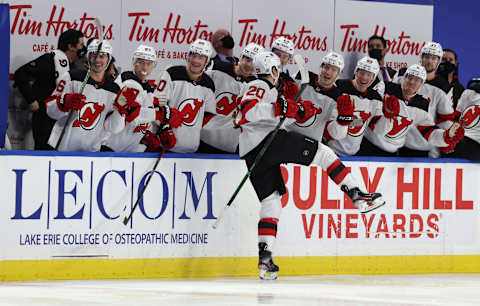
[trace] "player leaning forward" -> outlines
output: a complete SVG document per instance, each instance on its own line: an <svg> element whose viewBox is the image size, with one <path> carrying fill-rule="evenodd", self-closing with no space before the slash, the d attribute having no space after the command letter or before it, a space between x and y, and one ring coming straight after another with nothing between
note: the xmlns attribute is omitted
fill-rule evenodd
<svg viewBox="0 0 480 306"><path fill-rule="evenodd" d="M147 81L148 76L151 74L156 64L156 54L154 48L146 45L139 45L133 54L133 69L130 71L125 71L115 80L117 84L131 95L133 95L139 104L136 109L131 109L130 113L126 114L127 124L121 132L110 136L105 142L105 146L114 151L119 152L143 152L147 147L150 151L154 151L161 145L167 149L173 147L175 143L175 138L171 127L177 128L183 121L177 109L171 109L165 105L159 105L154 95L154 91ZM160 127L156 135L151 130L156 131L157 126ZM131 116L136 118L133 120L129 120ZM151 125L155 122L155 126Z"/></svg>
<svg viewBox="0 0 480 306"><path fill-rule="evenodd" d="M136 108L139 104L129 95L124 96L125 92L121 91L119 87L110 76L106 75L105 72L112 57L112 47L109 42L104 40L99 48L100 41L95 40L88 46L87 55L91 73L82 94L81 92L82 84L86 76L87 72L83 70L72 70L63 75L51 97L45 101L48 115L52 118L57 120L49 139L49 145L55 147L65 126L65 134L57 149L63 151L99 151L103 140L111 134L119 133L124 127L127 121L125 114L130 112L130 108ZM74 112L67 123L69 112ZM135 116L130 116L127 120L133 120Z"/></svg>
<svg viewBox="0 0 480 306"><path fill-rule="evenodd" d="M300 134L281 129L250 176L250 180L261 203L260 218L258 225L259 247L259 260L260 278L265 279L276 279L279 268L273 263L272 256L273 245L276 238L277 226L282 207L281 202L281 195L286 192L280 169L280 163L295 163L305 165L320 165L351 199L361 212L367 212L379 207L385 203L380 193L370 194L362 191L359 185L333 151L316 140ZM249 82L245 88L240 107L241 110L235 121L243 128L239 139L239 146L240 156L245 159L249 168L268 137L272 132L282 116L288 117L285 122L291 124L297 120L304 121L315 114L315 110L311 102L305 101L298 103L290 99L279 97L275 85L278 81L280 60L273 52L262 52L255 56L254 63L255 69L258 79Z"/></svg>

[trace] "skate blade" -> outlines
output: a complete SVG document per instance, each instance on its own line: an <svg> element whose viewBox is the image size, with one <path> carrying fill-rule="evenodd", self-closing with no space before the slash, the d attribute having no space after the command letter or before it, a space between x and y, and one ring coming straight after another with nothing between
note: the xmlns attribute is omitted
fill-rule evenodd
<svg viewBox="0 0 480 306"><path fill-rule="evenodd" d="M266 270L260 270L260 276L259 274L260 279L265 280L276 280L278 276L278 273L276 272L269 272Z"/></svg>
<svg viewBox="0 0 480 306"><path fill-rule="evenodd" d="M364 207L361 207L360 212L361 213L367 213L372 211L376 209L381 207L387 203L385 201L381 196L373 201L371 205L367 204L365 205L361 205Z"/></svg>

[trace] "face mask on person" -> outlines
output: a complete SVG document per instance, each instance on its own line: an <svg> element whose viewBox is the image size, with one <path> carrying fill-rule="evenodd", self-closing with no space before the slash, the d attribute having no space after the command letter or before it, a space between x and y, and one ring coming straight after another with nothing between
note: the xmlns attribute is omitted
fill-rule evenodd
<svg viewBox="0 0 480 306"><path fill-rule="evenodd" d="M378 60L376 61L380 61L382 58L382 51L384 50L380 49L373 49L368 52L370 57L376 59Z"/></svg>
<svg viewBox="0 0 480 306"><path fill-rule="evenodd" d="M440 64L437 70L438 74L445 76L454 71L455 70L455 66L453 63L446 61Z"/></svg>
<svg viewBox="0 0 480 306"><path fill-rule="evenodd" d="M85 55L87 51L87 49L84 45L81 49L79 49L76 51L78 58L83 58Z"/></svg>
<svg viewBox="0 0 480 306"><path fill-rule="evenodd" d="M221 39L222 43L222 46L227 49L233 49L234 47L234 41L232 36L228 35Z"/></svg>

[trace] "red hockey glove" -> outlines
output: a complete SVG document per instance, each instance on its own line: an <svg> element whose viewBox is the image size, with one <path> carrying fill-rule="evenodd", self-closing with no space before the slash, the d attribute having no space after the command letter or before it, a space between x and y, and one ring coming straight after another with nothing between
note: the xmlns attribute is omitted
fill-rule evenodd
<svg viewBox="0 0 480 306"><path fill-rule="evenodd" d="M166 126L160 131L159 135L162 146L167 150L168 150L172 149L175 146L176 142L176 138L173 131L171 127L167 126Z"/></svg>
<svg viewBox="0 0 480 306"><path fill-rule="evenodd" d="M450 145L454 145L454 146L464 137L464 133L465 131L463 127L460 123L456 122L449 128L449 129L445 131L443 135L445 143L446 142L450 147Z"/></svg>
<svg viewBox="0 0 480 306"><path fill-rule="evenodd" d="M68 109L69 110L73 110L77 111L82 109L82 108L86 103L86 96L82 94L78 93L69 93L64 95L64 107Z"/></svg>
<svg viewBox="0 0 480 306"><path fill-rule="evenodd" d="M385 95L383 101L383 113L385 117L385 118L392 119L399 114L400 110L400 104L398 98L395 96L389 95Z"/></svg>
<svg viewBox="0 0 480 306"><path fill-rule="evenodd" d="M174 108L170 108L169 106L165 105L161 105L157 106L156 116L156 120L158 120L159 121L161 125L168 124L173 128L177 128L182 125L183 121L183 116L180 111Z"/></svg>
<svg viewBox="0 0 480 306"><path fill-rule="evenodd" d="M129 103L125 106L126 114L125 120L128 124L129 123L133 121L139 116L141 108L141 106L138 102L134 101Z"/></svg>
<svg viewBox="0 0 480 306"><path fill-rule="evenodd" d="M299 91L298 87L296 83L292 81L284 81L281 77L280 80L282 83L283 84L282 87L283 96L287 99L294 99L298 93Z"/></svg>
<svg viewBox="0 0 480 306"><path fill-rule="evenodd" d="M161 144L160 138L156 135L150 131L147 131L143 137L141 141L141 143L147 146L146 152L155 152Z"/></svg>
<svg viewBox="0 0 480 306"><path fill-rule="evenodd" d="M298 123L304 123L317 113L318 113L318 110L311 101L305 100L298 102L299 108L299 109L295 118Z"/></svg>
<svg viewBox="0 0 480 306"><path fill-rule="evenodd" d="M127 87L123 87L117 94L117 96L113 104L120 114L125 115L127 115L127 105L132 107L134 102L138 104L135 100L139 93L139 90L132 88Z"/></svg>
<svg viewBox="0 0 480 306"><path fill-rule="evenodd" d="M282 97L279 97L276 103L273 103L274 107L274 115L277 116L284 116L288 118L295 118L296 115L298 111L299 107L298 103L297 103L290 99L286 99Z"/></svg>
<svg viewBox="0 0 480 306"><path fill-rule="evenodd" d="M348 126L349 124L353 122L353 116L355 108L355 104L353 98L352 100L348 94L343 94L337 98L337 113L338 111L337 121L340 125L344 126Z"/></svg>

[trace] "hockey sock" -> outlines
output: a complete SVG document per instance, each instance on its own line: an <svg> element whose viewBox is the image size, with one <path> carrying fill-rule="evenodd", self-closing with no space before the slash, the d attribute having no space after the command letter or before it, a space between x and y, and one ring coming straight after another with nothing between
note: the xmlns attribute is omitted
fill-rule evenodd
<svg viewBox="0 0 480 306"><path fill-rule="evenodd" d="M338 158L331 148L320 143L318 149L312 163L318 165L327 172L329 176L338 186L345 185L350 189L355 187L359 187L359 185L350 173L350 172L345 166Z"/></svg>
<svg viewBox="0 0 480 306"><path fill-rule="evenodd" d="M281 201L281 197L278 192L275 192L263 200L261 201L260 218L258 225L258 241L263 242L267 244L267 250L272 252L277 233L277 227L282 208Z"/></svg>

